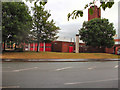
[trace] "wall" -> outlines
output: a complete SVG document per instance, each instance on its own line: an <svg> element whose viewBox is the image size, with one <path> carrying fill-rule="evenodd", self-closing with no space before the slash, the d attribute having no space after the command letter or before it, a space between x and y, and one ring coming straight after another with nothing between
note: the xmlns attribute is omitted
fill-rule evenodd
<svg viewBox="0 0 120 90"><path fill-rule="evenodd" d="M52 51L55 52L62 52L62 41L56 41L52 42Z"/></svg>
<svg viewBox="0 0 120 90"><path fill-rule="evenodd" d="M107 51L104 52L109 53L113 53L117 52L117 49L120 48L120 44L118 44L114 45L112 48L108 48L104 49ZM116 47L117 47L117 48L116 49Z"/></svg>
<svg viewBox="0 0 120 90"><path fill-rule="evenodd" d="M62 52L69 52L69 46L75 44L71 42L62 42Z"/></svg>
<svg viewBox="0 0 120 90"><path fill-rule="evenodd" d="M112 53L110 54L114 53L114 47L110 48L106 48L105 51L107 53Z"/></svg>
<svg viewBox="0 0 120 90"><path fill-rule="evenodd" d="M80 53L104 53L105 52L105 48L98 48L87 46L83 45L85 46L80 47L80 51L79 49Z"/></svg>

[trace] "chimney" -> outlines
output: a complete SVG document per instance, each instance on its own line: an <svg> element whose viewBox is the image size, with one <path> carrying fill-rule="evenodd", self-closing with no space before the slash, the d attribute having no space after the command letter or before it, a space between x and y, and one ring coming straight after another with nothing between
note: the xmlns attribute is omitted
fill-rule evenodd
<svg viewBox="0 0 120 90"><path fill-rule="evenodd" d="M79 53L79 34L76 34L76 40L75 49L75 53Z"/></svg>

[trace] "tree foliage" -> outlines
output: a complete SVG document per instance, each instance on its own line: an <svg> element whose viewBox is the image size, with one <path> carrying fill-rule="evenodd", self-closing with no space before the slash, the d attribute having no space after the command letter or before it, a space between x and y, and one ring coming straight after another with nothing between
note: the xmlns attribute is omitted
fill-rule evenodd
<svg viewBox="0 0 120 90"><path fill-rule="evenodd" d="M68 22L70 18L75 19L79 17L83 17L83 11L88 8L95 5L96 2L99 2L100 3L100 7L99 5L98 8L102 8L105 12L106 8L111 8L114 4L114 0L112 0L112 3L111 0L98 0L100 1L96 0L93 0L93 2L89 2L89 3L85 5L83 10L75 10L71 13L68 13L67 18L68 16ZM89 12L91 14L93 14L93 10L91 8Z"/></svg>
<svg viewBox="0 0 120 90"><path fill-rule="evenodd" d="M47 21L45 25L44 30L42 33L41 37L41 41L48 42L50 42L55 40L59 37L57 36L58 30L60 30L60 28L55 26L55 23L53 19L51 21Z"/></svg>
<svg viewBox="0 0 120 90"><path fill-rule="evenodd" d="M43 2L39 2L39 4L38 6L36 1L33 8L34 13L33 16L33 25L34 29L33 27L34 38L35 36L38 41L39 38L39 41L44 42L49 42L54 40L57 39L57 36L56 36L58 32L58 31L60 28L56 26L55 25L53 18L50 22L50 20L48 20L51 15L48 11L44 9L44 7L45 3Z"/></svg>
<svg viewBox="0 0 120 90"><path fill-rule="evenodd" d="M113 46L114 44L114 39L113 37L115 34L116 33L114 27L113 28L113 23L109 23L108 19L102 19L96 18L89 21L85 22L84 22L82 27L79 31L80 37L81 35L80 39L84 41L82 42L85 42L87 46L100 47L107 47L109 48Z"/></svg>
<svg viewBox="0 0 120 90"><path fill-rule="evenodd" d="M15 42L23 42L27 40L28 40L29 34L32 27L32 17L29 15L30 13L27 6L22 2L3 2L2 5L2 33L3 41L11 41L11 40Z"/></svg>

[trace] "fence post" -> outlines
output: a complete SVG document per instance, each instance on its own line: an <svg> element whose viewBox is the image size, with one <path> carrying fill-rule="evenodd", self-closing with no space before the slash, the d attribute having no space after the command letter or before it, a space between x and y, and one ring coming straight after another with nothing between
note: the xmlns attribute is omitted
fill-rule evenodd
<svg viewBox="0 0 120 90"><path fill-rule="evenodd" d="M33 43L33 51L35 51L35 43Z"/></svg>
<svg viewBox="0 0 120 90"><path fill-rule="evenodd" d="M44 43L44 47L43 45L44 51L45 53L45 41Z"/></svg>
<svg viewBox="0 0 120 90"><path fill-rule="evenodd" d="M30 51L30 42L28 45L28 51Z"/></svg>

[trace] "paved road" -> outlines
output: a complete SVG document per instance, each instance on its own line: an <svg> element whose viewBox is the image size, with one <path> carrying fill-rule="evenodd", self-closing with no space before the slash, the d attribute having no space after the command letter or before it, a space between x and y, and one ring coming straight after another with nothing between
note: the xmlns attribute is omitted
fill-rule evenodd
<svg viewBox="0 0 120 90"><path fill-rule="evenodd" d="M106 62L4 62L2 65L3 71L3 88L117 88L118 86L118 61L110 61Z"/></svg>

